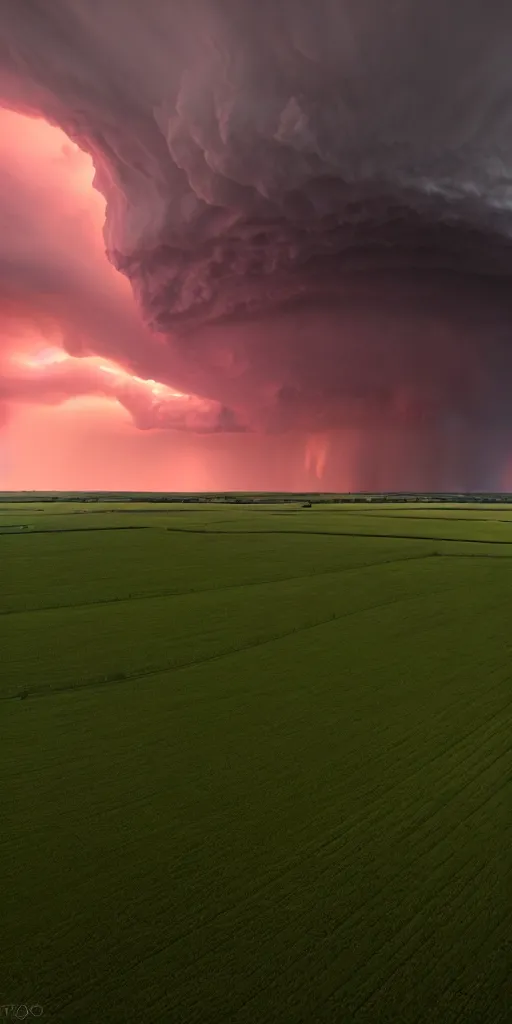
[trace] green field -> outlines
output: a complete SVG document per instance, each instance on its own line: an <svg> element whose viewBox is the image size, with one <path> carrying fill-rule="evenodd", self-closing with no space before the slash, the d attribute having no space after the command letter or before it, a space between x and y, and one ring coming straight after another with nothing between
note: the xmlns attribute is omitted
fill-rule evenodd
<svg viewBox="0 0 512 1024"><path fill-rule="evenodd" d="M512 508L498 505L274 506L56 505L18 503L0 505L0 675L2 828L0 1006L40 1005L47 1021L120 1024L143 1021L190 1024L499 1024L510 1021L512 792L510 751L512 651Z"/></svg>

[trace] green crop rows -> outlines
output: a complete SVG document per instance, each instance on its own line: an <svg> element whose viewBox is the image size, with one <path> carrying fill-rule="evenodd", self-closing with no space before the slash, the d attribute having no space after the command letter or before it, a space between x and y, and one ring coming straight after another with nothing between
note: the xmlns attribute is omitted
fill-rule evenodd
<svg viewBox="0 0 512 1024"><path fill-rule="evenodd" d="M49 506L3 505L0 526L0 593L2 833L0 1006L43 1006L45 1022L199 1024L502 1024L510 1019L512 794L510 766L512 646L512 509L491 507L217 507Z"/></svg>

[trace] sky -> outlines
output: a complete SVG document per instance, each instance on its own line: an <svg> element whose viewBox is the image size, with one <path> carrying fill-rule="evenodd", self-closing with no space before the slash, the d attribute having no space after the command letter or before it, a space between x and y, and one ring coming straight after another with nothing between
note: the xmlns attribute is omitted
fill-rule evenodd
<svg viewBox="0 0 512 1024"><path fill-rule="evenodd" d="M394 1L384 17L378 0L284 0L278 5L239 0L147 0L0 0L0 489L274 490L503 489L512 485L511 324L512 296L511 68L508 50L512 13L500 0Z"/></svg>

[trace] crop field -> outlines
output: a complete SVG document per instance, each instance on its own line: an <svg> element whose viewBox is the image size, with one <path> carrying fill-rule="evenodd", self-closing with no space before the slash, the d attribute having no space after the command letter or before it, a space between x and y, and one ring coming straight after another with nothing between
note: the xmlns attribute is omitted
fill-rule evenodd
<svg viewBox="0 0 512 1024"><path fill-rule="evenodd" d="M510 741L512 722L512 508L498 505L324 506L281 506L35 503L0 504L1 893L0 1007L40 1006L43 1021L123 1024L503 1024L510 1021L512 945L512 798Z"/></svg>

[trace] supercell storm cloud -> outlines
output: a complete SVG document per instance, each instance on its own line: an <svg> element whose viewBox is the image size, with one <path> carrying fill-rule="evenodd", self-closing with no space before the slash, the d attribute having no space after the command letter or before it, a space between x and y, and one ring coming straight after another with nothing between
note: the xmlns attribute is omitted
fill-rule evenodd
<svg viewBox="0 0 512 1024"><path fill-rule="evenodd" d="M359 431L362 486L393 486L397 459L415 487L497 488L512 450L512 411L509 394L512 371L512 10L505 0L149 0L0 0L0 102L18 113L42 116L93 156L96 188L106 197L105 247L110 262L128 278L148 329L140 331L134 355L134 331L97 341L95 351L209 403L208 428L269 433ZM9 274L29 272L18 263ZM387 460L389 473L375 473Z"/></svg>

